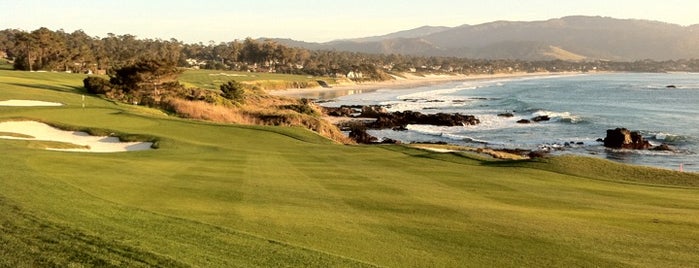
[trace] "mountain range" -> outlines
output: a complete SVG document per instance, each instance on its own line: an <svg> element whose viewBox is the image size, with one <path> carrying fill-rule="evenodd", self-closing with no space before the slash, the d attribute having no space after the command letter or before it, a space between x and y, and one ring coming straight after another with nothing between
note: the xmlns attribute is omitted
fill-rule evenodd
<svg viewBox="0 0 699 268"><path fill-rule="evenodd" d="M655 21L586 16L570 16L551 20L526 22L514 21L498 21L476 25L463 25L455 27L436 27L428 26L377 36L354 39L337 40L324 43L313 43L284 39L272 39L286 45L314 49L345 51L380 54L400 54L424 56L444 56L469 58L492 59L548 60L557 59L573 61L590 60L604 60L627 61L650 59L655 60L666 60L699 58L699 25L685 26Z"/></svg>

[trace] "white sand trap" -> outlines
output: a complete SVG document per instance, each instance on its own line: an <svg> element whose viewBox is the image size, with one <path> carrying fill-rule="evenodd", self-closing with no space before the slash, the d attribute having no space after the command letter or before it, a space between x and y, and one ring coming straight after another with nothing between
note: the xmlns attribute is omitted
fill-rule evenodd
<svg viewBox="0 0 699 268"><path fill-rule="evenodd" d="M48 148L48 150L84 152L97 152L102 153L147 150L151 149L152 142L120 142L118 138L112 137L90 136L88 133L75 131L66 131L58 129L43 123L32 121L9 121L7 122L0 122L0 132L11 133L34 137L34 138L19 137L13 136L0 136L3 139L10 139L60 142L73 144L81 146L87 146L87 148L65 149L58 149Z"/></svg>
<svg viewBox="0 0 699 268"><path fill-rule="evenodd" d="M64 105L60 103L50 102L31 100L6 100L4 101L0 101L0 106L8 106L19 107L40 106L60 106Z"/></svg>

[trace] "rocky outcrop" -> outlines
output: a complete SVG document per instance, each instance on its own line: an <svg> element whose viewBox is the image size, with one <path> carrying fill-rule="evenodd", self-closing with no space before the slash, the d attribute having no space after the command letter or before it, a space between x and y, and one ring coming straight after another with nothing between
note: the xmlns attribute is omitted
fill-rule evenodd
<svg viewBox="0 0 699 268"><path fill-rule="evenodd" d="M475 125L480 123L479 119L471 115L463 115L458 113L452 114L443 113L431 114L425 114L418 112L408 111L400 112L388 112L386 108L378 105L372 105L368 106L352 106L330 107L324 107L323 109L326 114L330 116L341 117L349 117L372 118L376 121L364 123L367 128L374 129L382 129L407 130L406 126L410 124L417 124L441 126L456 126Z"/></svg>
<svg viewBox="0 0 699 268"><path fill-rule="evenodd" d="M542 116L537 116L531 119L531 121L535 122L548 121L550 120L550 117L546 115L540 115Z"/></svg>
<svg viewBox="0 0 699 268"><path fill-rule="evenodd" d="M350 131L348 136L353 140L358 143L364 144L368 144L377 143L378 139L368 133L367 132L365 127L357 125L353 126Z"/></svg>
<svg viewBox="0 0 699 268"><path fill-rule="evenodd" d="M651 150L658 151L675 151L672 147L666 144L662 144L652 148Z"/></svg>
<svg viewBox="0 0 699 268"><path fill-rule="evenodd" d="M359 117L372 118L376 118L383 114L389 113L388 112L388 110L384 107L376 105L370 105L368 106L364 106L360 107L361 111Z"/></svg>
<svg viewBox="0 0 699 268"><path fill-rule="evenodd" d="M337 107L322 107L323 112L329 116L340 117L353 117L376 118L382 114L388 113L385 107L377 105L359 106L343 106Z"/></svg>
<svg viewBox="0 0 699 268"><path fill-rule="evenodd" d="M514 114L510 112L505 112L507 113L501 113L496 116L501 117L505 117L507 118L514 117Z"/></svg>
<svg viewBox="0 0 699 268"><path fill-rule="evenodd" d="M607 135L604 140L604 146L608 148L621 149L631 149L642 150L649 149L653 146L646 140L637 132L633 132L625 128L607 129Z"/></svg>
<svg viewBox="0 0 699 268"><path fill-rule="evenodd" d="M530 119L521 119L516 122L516 123L521 124L529 124L535 122L549 121L552 119L548 116L546 115L542 115L540 116L536 116ZM506 117L508 116L502 115L504 114L500 114L497 116Z"/></svg>
<svg viewBox="0 0 699 268"><path fill-rule="evenodd" d="M481 123L478 119L471 115L462 115L458 113L452 114L441 113L433 114L425 114L418 112L407 111L403 112L384 113L379 115L374 122L367 124L367 127L375 129L397 128L401 129L410 124L416 124L442 126L456 126L475 125Z"/></svg>
<svg viewBox="0 0 699 268"><path fill-rule="evenodd" d="M323 112L328 115L330 116L339 117L349 117L356 113L354 109L350 107L344 106L340 107L322 107Z"/></svg>

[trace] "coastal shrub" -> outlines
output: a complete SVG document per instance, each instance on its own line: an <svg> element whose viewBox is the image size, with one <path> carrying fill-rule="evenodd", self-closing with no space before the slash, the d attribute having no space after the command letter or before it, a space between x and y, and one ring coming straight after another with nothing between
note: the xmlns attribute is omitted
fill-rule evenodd
<svg viewBox="0 0 699 268"><path fill-rule="evenodd" d="M245 91L245 85L234 80L232 80L220 86L221 94L223 97L231 100L237 103L244 103Z"/></svg>
<svg viewBox="0 0 699 268"><path fill-rule="evenodd" d="M322 114L321 113L310 100L303 98L304 99L300 99L298 104L291 104L280 106L281 109L285 109L295 111L301 114L303 114L313 116L319 116Z"/></svg>
<svg viewBox="0 0 699 268"><path fill-rule="evenodd" d="M92 76L85 78L83 81L84 86L88 93L95 94L104 94L109 91L111 90L112 86L110 82L106 79L99 77Z"/></svg>

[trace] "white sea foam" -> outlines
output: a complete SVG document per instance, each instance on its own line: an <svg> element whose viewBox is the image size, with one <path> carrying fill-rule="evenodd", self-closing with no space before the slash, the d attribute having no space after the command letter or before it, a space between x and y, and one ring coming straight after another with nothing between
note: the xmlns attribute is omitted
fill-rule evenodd
<svg viewBox="0 0 699 268"><path fill-rule="evenodd" d="M450 96L446 96L446 95L454 93L465 90L475 89L479 87L472 85L471 86L447 88L445 89L440 89L424 91L420 91L408 94L398 96L395 98L402 100L412 100L416 99L433 100L451 100L455 97Z"/></svg>
<svg viewBox="0 0 699 268"><path fill-rule="evenodd" d="M577 123L583 120L578 116L573 115L569 112L557 112L544 110L540 110L535 112L531 115L534 117L541 116L547 116L553 120L556 121L560 121L573 123Z"/></svg>
<svg viewBox="0 0 699 268"><path fill-rule="evenodd" d="M421 125L408 125L407 128L408 129L415 132L428 135L440 137L457 141L461 141L479 143L486 144L490 143L488 141L461 134L456 134L464 130L465 127L458 127L460 126L453 127L443 126Z"/></svg>

